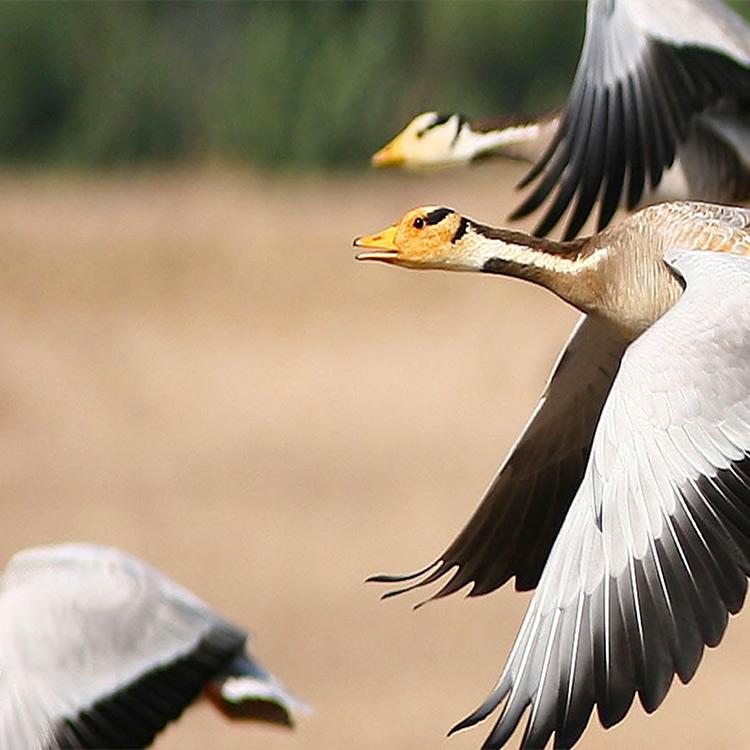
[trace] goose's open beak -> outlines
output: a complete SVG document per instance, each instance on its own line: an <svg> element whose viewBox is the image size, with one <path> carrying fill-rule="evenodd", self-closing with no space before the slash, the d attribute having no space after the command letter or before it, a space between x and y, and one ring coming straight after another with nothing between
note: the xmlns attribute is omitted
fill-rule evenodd
<svg viewBox="0 0 750 750"><path fill-rule="evenodd" d="M391 262L398 257L398 251L394 243L397 229L397 225L393 225L375 234L359 237L354 240L353 245L356 248L363 248L367 250L373 250L376 252L361 252L356 255L356 260L377 260Z"/></svg>
<svg viewBox="0 0 750 750"><path fill-rule="evenodd" d="M401 137L399 135L391 141L372 156L371 161L372 166L377 167L397 167L404 163L403 151L401 145Z"/></svg>

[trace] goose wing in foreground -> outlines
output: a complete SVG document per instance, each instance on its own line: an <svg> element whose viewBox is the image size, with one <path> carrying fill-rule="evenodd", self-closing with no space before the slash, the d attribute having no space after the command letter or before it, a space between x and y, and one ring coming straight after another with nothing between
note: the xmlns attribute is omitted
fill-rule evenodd
<svg viewBox="0 0 750 750"><path fill-rule="evenodd" d="M532 707L522 746L541 748L555 732L555 747L570 747L583 732L595 704L602 724L609 727L624 718L637 691L645 709L652 712L663 701L675 673L685 683L694 675L705 645L718 645L731 614L743 605L750 566L750 334L750 260L728 254L672 251L666 258L687 283L680 301L626 350L596 430L585 477L560 531L501 678L483 706L455 728L462 728L483 719L505 699L503 710L485 746L498 749L508 740L528 706Z"/></svg>
<svg viewBox="0 0 750 750"><path fill-rule="evenodd" d="M115 549L81 544L69 544L28 550L13 557L3 577L0 592L0 747L46 748L63 747L144 747L215 679L213 698L230 714L241 701L237 693L243 686L257 717L288 724L287 708L296 704L280 685L243 651L247 633L222 619L197 598L139 560ZM268 707L269 701L281 707L280 712Z"/></svg>
<svg viewBox="0 0 750 750"><path fill-rule="evenodd" d="M647 177L653 189L659 184L664 169L673 163L677 145L685 139L692 117L723 98L750 100L750 29L736 13L716 0L588 0L585 43L561 123L549 148L522 182L522 187L539 176L539 183L511 218L526 216L540 206L557 185L558 190L535 232L546 235L557 223L577 193L577 199L565 232L565 238L574 237L585 223L598 196L602 199L598 222L599 229L607 224L621 201L627 172L627 208L632 209L643 196Z"/></svg>
<svg viewBox="0 0 750 750"><path fill-rule="evenodd" d="M610 329L593 319L583 316L560 357L538 406L471 519L439 559L423 570L404 576L375 576L369 580L390 583L404 582L427 575L406 588L386 593L386 597L432 583L458 568L434 598L447 595L470 583L474 584L469 595L476 596L493 591L515 575L517 590L527 590L535 587L567 511L583 477L596 424L627 342Z"/></svg>

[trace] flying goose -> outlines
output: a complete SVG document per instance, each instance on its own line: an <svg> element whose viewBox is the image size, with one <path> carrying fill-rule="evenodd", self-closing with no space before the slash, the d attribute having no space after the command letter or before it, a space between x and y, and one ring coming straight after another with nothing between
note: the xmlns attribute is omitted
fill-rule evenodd
<svg viewBox="0 0 750 750"><path fill-rule="evenodd" d="M14 555L0 580L0 748L101 748L146 747L169 721L175 720L202 691L226 714L234 718L255 719L291 726L291 712L307 709L245 651L246 631L228 622L193 595L140 560L116 549L86 544L65 544L29 549Z"/></svg>
<svg viewBox="0 0 750 750"><path fill-rule="evenodd" d="M589 0L583 49L567 103L561 113L538 120L516 120L497 126L481 122L473 123L458 115L442 117L430 112L417 117L394 140L372 157L376 166L464 163L493 153L537 162L519 185L524 188L536 180L536 185L510 218L522 218L539 208L549 196L555 193L534 233L548 235L573 203L564 239L575 237L600 199L598 230L608 225L619 204L629 209L663 200L695 199L737 203L750 199L750 28L743 19L718 0Z"/></svg>
<svg viewBox="0 0 750 750"><path fill-rule="evenodd" d="M399 134L372 156L371 161L374 167L403 167L407 169L427 169L461 165L484 160L491 157L503 157L529 162L533 162L540 158L551 142L559 123L559 112L535 118L520 116L499 116L482 120L470 120L458 112L447 115L434 112L426 112L414 117Z"/></svg>
<svg viewBox="0 0 750 750"><path fill-rule="evenodd" d="M395 226L355 241L359 258L408 268L471 271L518 277L546 287L584 313L559 358L537 408L467 525L434 563L409 576L374 576L375 581L408 584L386 597L445 579L434 599L471 585L468 596L487 594L514 577L517 590L537 589L500 679L485 702L453 730L473 725L505 702L485 747L502 748L530 706L522 747L539 749L554 735L554 747L571 747L584 731L594 706L606 728L624 719L636 693L647 712L654 711L665 697L675 674L685 683L694 675L705 646L718 645L730 614L742 608L750 572L750 267L750 226L750 209L678 201L646 208L592 237L559 242L485 225L443 207L414 208Z"/></svg>

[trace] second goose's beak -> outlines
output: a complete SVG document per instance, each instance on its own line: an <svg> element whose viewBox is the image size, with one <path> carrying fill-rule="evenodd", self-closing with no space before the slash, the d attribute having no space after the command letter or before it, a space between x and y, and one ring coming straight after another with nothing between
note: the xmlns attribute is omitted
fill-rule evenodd
<svg viewBox="0 0 750 750"><path fill-rule="evenodd" d="M356 255L356 260L370 260L393 261L398 255L398 251L394 241L397 229L397 225L393 225L375 234L359 237L354 240L353 245L356 248L363 248L367 250L375 250L375 252L361 252Z"/></svg>
<svg viewBox="0 0 750 750"><path fill-rule="evenodd" d="M394 167L402 165L404 161L399 135L390 142L374 154L371 158L372 167Z"/></svg>

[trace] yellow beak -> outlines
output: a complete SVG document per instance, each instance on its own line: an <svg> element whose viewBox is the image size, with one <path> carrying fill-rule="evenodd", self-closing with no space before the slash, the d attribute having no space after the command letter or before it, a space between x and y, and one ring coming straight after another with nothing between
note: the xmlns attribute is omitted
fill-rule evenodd
<svg viewBox="0 0 750 750"><path fill-rule="evenodd" d="M363 248L369 250L375 250L379 252L361 252L356 255L356 260L383 260L392 259L399 254L395 243L395 237L397 229L397 225L393 225L375 234L359 237L354 240L353 245L356 248Z"/></svg>
<svg viewBox="0 0 750 750"><path fill-rule="evenodd" d="M378 151L371 157L371 164L375 167L396 167L402 165L404 162L403 150L401 144L401 136L399 135Z"/></svg>

